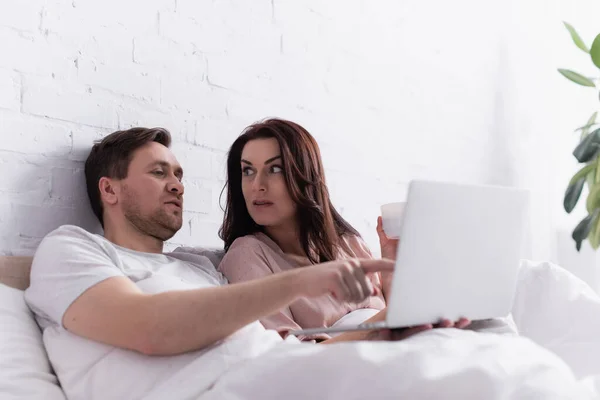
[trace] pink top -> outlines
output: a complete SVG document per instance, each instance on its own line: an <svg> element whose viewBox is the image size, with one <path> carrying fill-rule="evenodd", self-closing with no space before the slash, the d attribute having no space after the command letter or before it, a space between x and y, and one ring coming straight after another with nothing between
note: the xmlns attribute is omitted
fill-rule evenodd
<svg viewBox="0 0 600 400"><path fill-rule="evenodd" d="M295 268L310 265L309 259L284 253L276 243L262 232L235 239L225 255L218 268L228 279L230 283L236 283L256 279ZM329 327L345 315L354 310L366 308L381 310L385 308L385 302L381 288L381 280L379 274L372 274L371 278L374 286L377 290L377 294L360 303L354 303L342 302L329 295L322 296L317 298L301 298L279 312L259 321L267 328L277 330L284 338L288 331L302 328ZM352 253L348 254L342 253L340 258L373 258L368 248L362 239L356 236L343 237ZM319 334L308 337L299 336L299 340L322 340L327 339L331 336L324 334Z"/></svg>

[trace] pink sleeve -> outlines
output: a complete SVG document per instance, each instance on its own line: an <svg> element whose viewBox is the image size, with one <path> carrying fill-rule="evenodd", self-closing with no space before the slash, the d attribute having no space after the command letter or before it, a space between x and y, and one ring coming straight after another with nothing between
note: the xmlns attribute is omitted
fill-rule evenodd
<svg viewBox="0 0 600 400"><path fill-rule="evenodd" d="M234 242L225 255L218 268L226 277L231 284L233 284L266 277L274 273L267 258L259 245L249 244L238 245ZM290 330L302 329L294 320L289 307L285 307L278 312L274 314L261 319L260 321L265 328L275 330L284 338ZM299 335L298 339L303 340Z"/></svg>
<svg viewBox="0 0 600 400"><path fill-rule="evenodd" d="M374 258L367 244L361 237L357 236L345 236L344 239L352 252L353 252L355 257L360 258L366 258L370 259Z"/></svg>

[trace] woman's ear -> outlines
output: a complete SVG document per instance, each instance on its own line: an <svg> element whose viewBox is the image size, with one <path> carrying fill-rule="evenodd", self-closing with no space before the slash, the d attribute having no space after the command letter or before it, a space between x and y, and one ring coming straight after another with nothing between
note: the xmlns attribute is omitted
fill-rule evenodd
<svg viewBox="0 0 600 400"><path fill-rule="evenodd" d="M99 182L99 189L101 200L106 203L110 205L114 205L118 202L118 198L117 194L118 188L116 188L115 182L109 178L105 177L102 177Z"/></svg>

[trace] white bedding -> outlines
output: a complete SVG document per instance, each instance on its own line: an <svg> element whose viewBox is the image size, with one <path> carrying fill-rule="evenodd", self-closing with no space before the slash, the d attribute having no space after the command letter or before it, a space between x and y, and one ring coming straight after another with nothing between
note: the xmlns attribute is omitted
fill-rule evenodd
<svg viewBox="0 0 600 400"><path fill-rule="evenodd" d="M400 342L370 342L341 344L332 346L284 343L257 359L248 361L234 367L214 384L208 392L195 394L192 375L183 379L178 386L156 394L156 400L165 396L184 399L268 399L275 398L304 399L323 398L336 400L392 398L425 399L600 399L600 299L586 284L567 272L551 264L525 262L522 269L513 314L521 336L446 329L427 332Z"/></svg>
<svg viewBox="0 0 600 400"><path fill-rule="evenodd" d="M198 384L200 378L193 361L173 379L162 382L148 399L284 399L328 399L337 400L393 398L418 399L564 399L574 400L600 399L600 298L584 283L564 270L551 264L525 262L522 269L512 315L521 335L485 333L449 329L430 331L399 342L369 342L328 345L301 344L291 338L256 359L244 361L233 366L205 392Z"/></svg>
<svg viewBox="0 0 600 400"><path fill-rule="evenodd" d="M600 297L584 282L562 268L550 263L541 263L525 262L521 270L520 280L513 309L513 316L521 335L529 338L557 354L570 365L577 377L583 377L589 375L600 375Z"/></svg>
<svg viewBox="0 0 600 400"><path fill-rule="evenodd" d="M220 379L210 392L197 398L204 399L277 399L281 398L302 399L424 399L592 399L596 397L590 387L576 380L568 366L552 353L522 337L448 329L427 332L402 342L390 343L350 343L328 347L298 344L295 349L279 349L235 369Z"/></svg>

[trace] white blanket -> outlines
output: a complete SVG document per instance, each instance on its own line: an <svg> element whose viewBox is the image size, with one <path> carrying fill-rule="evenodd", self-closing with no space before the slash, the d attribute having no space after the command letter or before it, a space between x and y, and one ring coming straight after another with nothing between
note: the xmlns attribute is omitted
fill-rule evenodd
<svg viewBox="0 0 600 400"><path fill-rule="evenodd" d="M333 345L300 344L290 339L257 358L243 362L231 368L206 392L200 393L194 387L195 376L191 373L179 381L177 387L164 388L152 398L205 399L329 399L335 400L404 398L409 399L600 399L600 298L584 283L562 269L548 263L538 264L527 262L522 267L513 315L522 336L504 335L449 329L441 329L423 333L400 342L362 342Z"/></svg>
<svg viewBox="0 0 600 400"><path fill-rule="evenodd" d="M281 398L306 399L431 399L593 399L593 395L588 386L578 382L567 365L552 353L524 338L450 329L428 332L401 342L391 343L348 343L329 347L319 346L297 345L295 349L280 349L230 371L202 399L276 399Z"/></svg>

